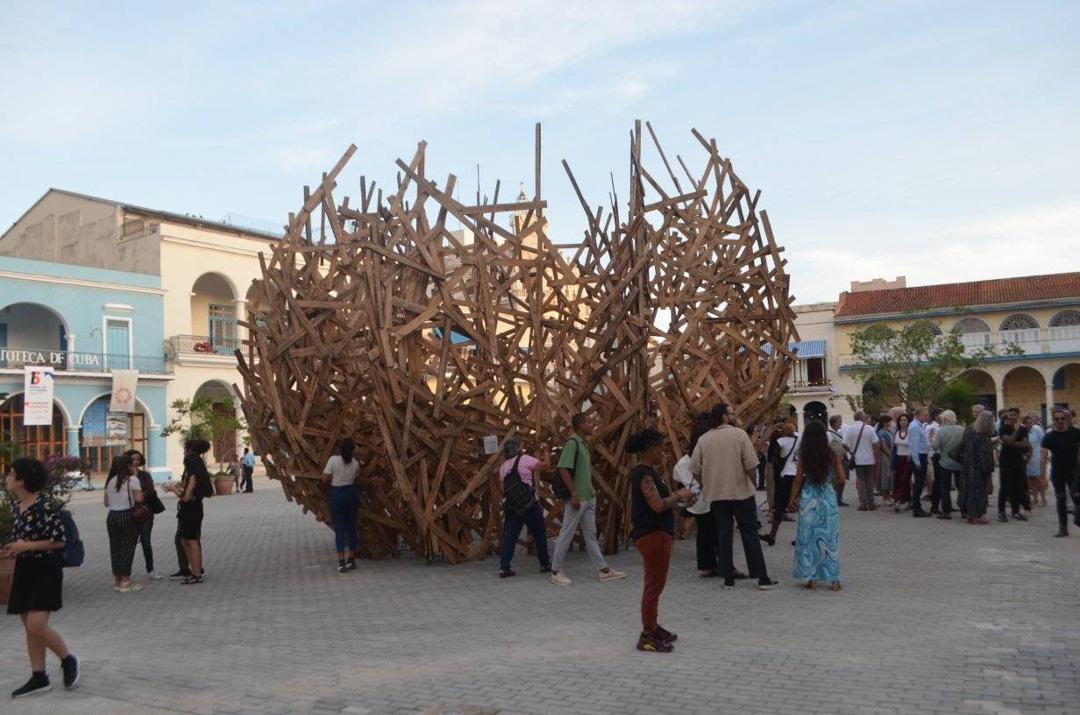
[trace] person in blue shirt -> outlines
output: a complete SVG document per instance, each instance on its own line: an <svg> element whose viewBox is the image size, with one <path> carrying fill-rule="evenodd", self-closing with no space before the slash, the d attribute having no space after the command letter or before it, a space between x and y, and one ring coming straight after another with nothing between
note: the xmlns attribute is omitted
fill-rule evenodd
<svg viewBox="0 0 1080 715"><path fill-rule="evenodd" d="M247 493L253 493L253 472L256 462L256 456L246 447L241 461L242 473L242 480L238 490Z"/></svg>
<svg viewBox="0 0 1080 715"><path fill-rule="evenodd" d="M922 495L925 489L928 464L930 452L930 444L926 432L926 425L929 411L925 408L917 408L914 413L914 418L909 428L908 438L913 470L912 510L914 518L925 518L931 516L922 508Z"/></svg>

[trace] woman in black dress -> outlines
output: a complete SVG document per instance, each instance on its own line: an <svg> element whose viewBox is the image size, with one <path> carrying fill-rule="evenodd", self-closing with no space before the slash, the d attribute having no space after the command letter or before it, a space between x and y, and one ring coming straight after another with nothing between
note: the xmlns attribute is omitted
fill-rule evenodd
<svg viewBox="0 0 1080 715"><path fill-rule="evenodd" d="M75 687L79 679L78 661L58 633L49 626L50 613L62 609L62 567L60 552L65 546L65 533L58 509L51 505L43 490L47 482L47 472L40 460L21 458L13 461L5 473L5 489L12 499L13 527L13 541L1 547L3 553L16 558L11 591L6 613L19 615L23 623L32 673L30 680L11 694L13 698L51 690L51 684L45 670L45 651L50 649L60 660L65 688Z"/></svg>
<svg viewBox="0 0 1080 715"><path fill-rule="evenodd" d="M179 497L178 510L178 529L189 566L189 575L183 579L182 584L187 585L202 583L203 577L201 539L201 527L204 513L202 500L213 494L213 486L202 455L209 451L210 445L204 440L195 439L185 443L184 470L181 484L171 490Z"/></svg>

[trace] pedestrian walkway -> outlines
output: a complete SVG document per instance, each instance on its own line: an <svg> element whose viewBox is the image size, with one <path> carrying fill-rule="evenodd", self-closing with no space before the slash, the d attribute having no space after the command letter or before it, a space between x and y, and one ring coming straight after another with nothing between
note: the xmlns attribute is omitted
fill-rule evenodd
<svg viewBox="0 0 1080 715"><path fill-rule="evenodd" d="M535 562L517 555L517 578L499 580L497 559L451 567L410 558L362 564L355 573L337 574L332 532L287 503L277 489L259 489L255 494L213 498L207 502L204 535L208 581L198 587L150 581L142 593L116 594L109 572L104 510L97 501L80 500L73 507L87 546L86 564L66 574L65 607L54 622L84 663L81 687L18 701L1 700L3 713L175 713L284 715L288 713L971 713L1075 713L1080 699L1080 535L1054 540L1054 507L1038 508L1033 521L980 527L882 512L841 511L844 592L805 592L790 581L794 524L783 526L776 547L765 549L771 573L784 582L780 590L762 593L741 581L735 591L722 592L719 580L696 577L693 540L677 543L671 576L661 604L662 623L681 635L675 652L667 656L634 651L639 626L640 560L633 550L612 557L611 566L628 571L626 581L599 584L582 553L572 552L565 565L574 585L562 589L535 572ZM4 696L24 681L28 671L18 618L0 618L0 670ZM160 569L174 565L172 497L154 532Z"/></svg>

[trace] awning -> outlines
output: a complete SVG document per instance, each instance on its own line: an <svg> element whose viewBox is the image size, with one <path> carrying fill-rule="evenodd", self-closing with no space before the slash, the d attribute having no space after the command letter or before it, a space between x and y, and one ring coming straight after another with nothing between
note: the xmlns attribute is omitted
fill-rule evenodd
<svg viewBox="0 0 1080 715"><path fill-rule="evenodd" d="M819 358L826 357L826 340L814 340L810 341L801 341L789 343L788 348L798 359ZM766 354L771 354L773 347L769 344L762 345L762 351Z"/></svg>

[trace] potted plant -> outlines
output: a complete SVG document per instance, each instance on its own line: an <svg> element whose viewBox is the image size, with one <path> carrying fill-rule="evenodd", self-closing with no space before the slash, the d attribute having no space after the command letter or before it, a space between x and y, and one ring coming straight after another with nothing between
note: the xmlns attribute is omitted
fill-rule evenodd
<svg viewBox="0 0 1080 715"><path fill-rule="evenodd" d="M227 397L216 405L212 400L204 397L191 400L179 399L170 404L177 416L161 431L164 437L178 432L183 440L194 439L205 439L217 447L223 443L228 433L245 429L245 424L236 414L233 401ZM225 469L226 461L218 461L218 471L213 476L216 495L232 494L236 486L236 476ZM230 460L231 455L218 453L221 460Z"/></svg>

